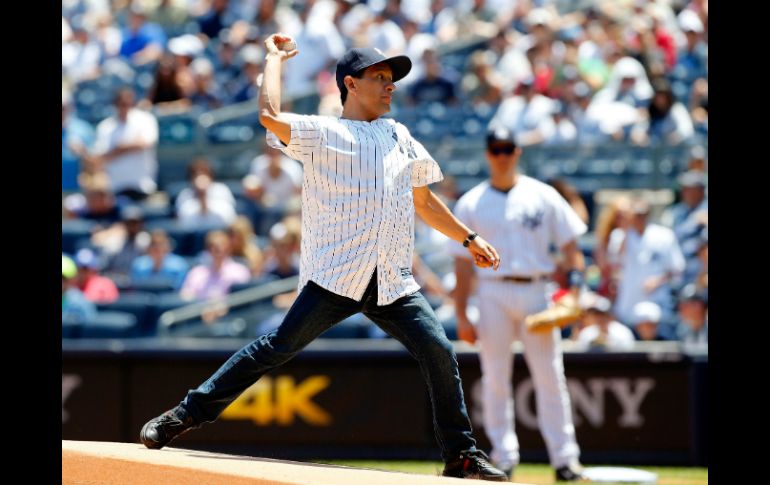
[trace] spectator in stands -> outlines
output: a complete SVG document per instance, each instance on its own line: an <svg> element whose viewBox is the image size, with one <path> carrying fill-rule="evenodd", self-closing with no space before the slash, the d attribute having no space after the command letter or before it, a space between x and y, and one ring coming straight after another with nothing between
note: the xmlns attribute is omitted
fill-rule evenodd
<svg viewBox="0 0 770 485"><path fill-rule="evenodd" d="M119 296L118 288L112 280L99 274L102 265L97 254L92 250L88 248L83 248L77 252L74 259L78 269L76 279L77 286L83 293L86 299L95 303L110 303L116 300Z"/></svg>
<svg viewBox="0 0 770 485"><path fill-rule="evenodd" d="M366 45L376 48L384 52L385 56L391 56L403 54L406 49L406 39L402 30L398 24L391 18L385 8L375 12L371 22L367 27L365 36L366 40Z"/></svg>
<svg viewBox="0 0 770 485"><path fill-rule="evenodd" d="M643 121L635 127L636 133L633 139L636 144L645 145L652 143L657 144L676 145L680 143L689 141L694 136L694 128L687 108L681 103L675 100L674 95L668 82L664 79L656 79L654 83L654 94L647 108L646 116Z"/></svg>
<svg viewBox="0 0 770 485"><path fill-rule="evenodd" d="M705 78L699 78L694 81L692 88L688 106L690 111L690 116L693 122L694 128L696 135L707 138L708 134L708 80Z"/></svg>
<svg viewBox="0 0 770 485"><path fill-rule="evenodd" d="M206 300L224 297L229 292L233 284L248 282L251 277L248 267L234 261L231 256L231 246L230 239L224 231L211 231L206 238L206 245L208 253L208 262L196 266L190 270L185 279L180 290L180 295L183 299L192 300Z"/></svg>
<svg viewBox="0 0 770 485"><path fill-rule="evenodd" d="M583 326L577 337L578 345L590 350L626 351L633 348L635 338L630 329L621 323L616 321L611 312L611 303L608 299L591 292L586 292L581 295L579 303L584 312Z"/></svg>
<svg viewBox="0 0 770 485"><path fill-rule="evenodd" d="M706 227L701 233L700 244L697 253L698 258L701 264L700 270L695 280L696 288L700 291L707 293L708 291L708 231Z"/></svg>
<svg viewBox="0 0 770 485"><path fill-rule="evenodd" d="M145 255L137 257L132 264L130 274L130 283L143 283L152 282L167 283L177 290L181 287L188 270L189 266L184 258L171 252L171 243L166 232L161 229L151 231L150 242Z"/></svg>
<svg viewBox="0 0 770 485"><path fill-rule="evenodd" d="M550 137L548 137L543 143L548 146L568 146L576 144L578 133L576 126L569 117L567 106L561 102L557 101L554 106L552 114L554 129Z"/></svg>
<svg viewBox="0 0 770 485"><path fill-rule="evenodd" d="M644 68L640 62L630 57L622 57L612 68L609 79L605 87L596 93L592 101L592 105L613 102L621 102L636 108L646 108L653 94L653 89L648 79Z"/></svg>
<svg viewBox="0 0 770 485"><path fill-rule="evenodd" d="M678 24L685 37L685 43L678 51L676 64L671 72L672 82L681 85L681 93L677 91L677 97L684 100L688 98L692 87L696 79L703 78L708 79L708 46L703 37L704 25L697 14L691 10L684 10L678 14Z"/></svg>
<svg viewBox="0 0 770 485"><path fill-rule="evenodd" d="M112 13L105 11L94 15L96 24L95 29L94 36L100 47L103 57L102 62L116 58L120 55L122 40L122 35L121 31L113 22Z"/></svg>
<svg viewBox="0 0 770 485"><path fill-rule="evenodd" d="M209 9L200 17L197 20L201 34L205 35L210 39L217 38L221 30L229 26L237 20L230 8L230 0L211 0Z"/></svg>
<svg viewBox="0 0 770 485"><path fill-rule="evenodd" d="M225 101L229 101L236 93L235 81L240 76L241 68L238 63L236 46L226 38L219 45L216 52L217 54L214 60L214 80L219 87L223 90ZM249 48L260 47L250 45ZM256 76L254 76L254 83L256 80Z"/></svg>
<svg viewBox="0 0 770 485"><path fill-rule="evenodd" d="M73 217L89 220L97 222L103 229L120 220L121 211L123 206L123 200L116 198L110 188L110 182L104 171L93 174L83 174L78 178L85 194L74 194L66 198L64 202L66 211Z"/></svg>
<svg viewBox="0 0 770 485"><path fill-rule="evenodd" d="M214 82L214 75L213 64L207 58L198 58L192 62L191 67L194 83L192 91L188 97L189 101L193 106L198 107L204 110L209 110L217 108L222 105L222 96L220 96L218 87Z"/></svg>
<svg viewBox="0 0 770 485"><path fill-rule="evenodd" d="M410 88L410 102L415 105L430 103L439 103L445 105L450 104L455 105L459 102L455 92L454 84L449 80L442 76L441 69L441 65L437 57L436 51L432 49L426 49L423 55L423 59L426 71L423 78L417 80Z"/></svg>
<svg viewBox="0 0 770 485"><path fill-rule="evenodd" d="M283 30L276 17L276 13L282 14L286 14L286 12L277 12L277 0L260 0L253 23L257 33L260 37L265 38L275 32L279 32Z"/></svg>
<svg viewBox="0 0 770 485"><path fill-rule="evenodd" d="M192 161L188 166L188 177L190 186L182 190L176 200L176 212L178 220L183 224L189 226L225 226L233 222L236 216L235 199L227 185L214 181L214 173L207 159L199 158Z"/></svg>
<svg viewBox="0 0 770 485"><path fill-rule="evenodd" d="M595 239L593 258L600 270L601 276L597 293L608 298L612 301L616 296L616 280L619 270L616 255L607 254L611 235L615 229L625 230L630 220L631 200L625 196L616 196L610 203L603 207L598 216L594 233Z"/></svg>
<svg viewBox="0 0 770 485"><path fill-rule="evenodd" d="M333 21L333 10L324 8L323 2L317 2L313 1L306 1L302 6L299 14L302 27L294 38L304 57L303 62L293 64L285 69L283 94L288 98L306 97L317 93L316 79L322 71L333 70L337 60L345 53L345 43ZM297 100L293 102L294 112L299 113L315 111L318 105L312 105L313 95L305 106L296 106ZM263 60L263 55L259 61L260 66Z"/></svg>
<svg viewBox="0 0 770 485"><path fill-rule="evenodd" d="M97 246L102 248L104 254L108 255L108 263L103 271L116 281L127 279L134 260L145 253L150 242L150 236L144 228L144 212L140 206L133 205L123 208L121 212L121 221L110 228L92 236L92 242L100 242Z"/></svg>
<svg viewBox="0 0 770 485"><path fill-rule="evenodd" d="M655 303L650 301L642 301L635 304L632 310L632 320L630 321L639 340L644 341L666 340L659 332L659 326L662 314L661 307Z"/></svg>
<svg viewBox="0 0 770 485"><path fill-rule="evenodd" d="M194 77L191 68L191 64L195 59L204 54L205 46L198 36L191 34L183 34L183 35L170 39L168 43L168 50L173 56L177 78L184 91L185 94L189 94L193 88L194 82Z"/></svg>
<svg viewBox="0 0 770 485"><path fill-rule="evenodd" d="M97 78L100 74L100 63L102 59L101 47L91 35L89 31L86 27L82 17L79 16L72 19L71 25L73 36L71 41L62 45L62 64L63 74L74 84L84 81Z"/></svg>
<svg viewBox="0 0 770 485"><path fill-rule="evenodd" d="M119 89L113 101L117 110L117 114L104 120L97 126L93 157L95 166L104 168L109 178L113 192L119 195L124 195L135 200L141 200L156 191L157 186L156 181L158 166L156 151L158 140L158 122L153 114L135 108L135 96L132 88L127 87Z"/></svg>
<svg viewBox="0 0 770 485"><path fill-rule="evenodd" d="M689 346L701 346L707 348L708 342L708 318L707 297L705 292L699 291L695 284L685 285L679 295L678 314L680 321L678 328L678 336L680 341Z"/></svg>
<svg viewBox="0 0 770 485"><path fill-rule="evenodd" d="M620 267L620 278L618 284L618 294L615 303L615 314L624 322L634 322L633 306L642 301L650 301L660 306L663 313L662 320L666 325L658 331L666 338L673 338L670 334L673 306L671 295L671 283L678 280L685 266L685 262L673 231L660 225L648 223L650 208L648 203L642 199L635 199L631 205L631 218L627 230L617 228L611 233L608 252L617 254Z"/></svg>
<svg viewBox="0 0 770 485"><path fill-rule="evenodd" d="M142 106L148 108L153 107L161 109L178 110L184 110L188 108L190 103L185 97L185 88L173 56L169 55L164 55L160 60L155 70L154 81L147 93L146 100L144 100Z"/></svg>
<svg viewBox="0 0 770 485"><path fill-rule="evenodd" d="M502 102L490 123L490 127L502 126L517 134L517 144L524 146L539 144L551 137L555 128L551 113L554 108L554 101L540 94L536 93L534 84L536 79L531 76L522 80L518 88L518 94L507 98Z"/></svg>
<svg viewBox="0 0 770 485"><path fill-rule="evenodd" d="M263 153L255 158L251 164L250 172L242 181L246 196L253 200L262 207L284 209L298 206L299 198L301 191L303 175L302 167L295 161L287 157L279 150L270 147L264 144Z"/></svg>
<svg viewBox="0 0 770 485"><path fill-rule="evenodd" d="M575 100L568 107L569 118L574 122L577 132L577 142L582 145L590 146L599 144L608 140L611 134L606 132L601 124L601 120L594 111L589 112L589 108L592 100L592 94L591 89L586 83L581 81L575 84L571 93L571 97Z"/></svg>
<svg viewBox="0 0 770 485"><path fill-rule="evenodd" d="M263 271L266 274L271 274L283 278L299 275L300 230L300 226L296 217L289 217L278 223L273 226L270 231L270 244L266 251L266 256Z"/></svg>
<svg viewBox="0 0 770 485"><path fill-rule="evenodd" d="M239 103L254 99L256 99L258 93L257 80L261 72L261 64L263 57L262 50L257 46L249 44L242 48L239 55L241 63L241 73L237 78L232 81L232 89L233 95L232 102Z"/></svg>
<svg viewBox="0 0 770 485"><path fill-rule="evenodd" d="M227 229L227 233L230 238L233 258L237 261L246 265L251 272L252 276L257 276L261 274L264 257L257 243L257 239L250 221L247 217L241 215L236 218Z"/></svg>
<svg viewBox="0 0 770 485"><path fill-rule="evenodd" d="M690 149L683 171L692 171L707 172L706 148L700 145L695 145Z"/></svg>
<svg viewBox="0 0 770 485"><path fill-rule="evenodd" d="M62 191L74 191L78 189L78 175L82 170L83 157L87 155L94 141L94 129L86 122L78 118L74 112L71 94L63 90L62 95Z"/></svg>
<svg viewBox="0 0 770 485"><path fill-rule="evenodd" d="M158 25L152 22L148 22L144 8L137 3L133 3L130 9L127 26L122 33L122 41L120 49L120 55L129 60L135 65L141 65L156 61L161 57L166 40L166 36L162 28Z"/></svg>
<svg viewBox="0 0 770 485"><path fill-rule="evenodd" d="M95 305L87 299L76 285L75 280L77 273L77 267L71 258L62 254L62 323L82 323L94 317L97 312Z"/></svg>
<svg viewBox="0 0 770 485"><path fill-rule="evenodd" d="M639 58L644 65L648 67L648 73L652 76L663 76L672 69L676 60L676 44L673 36L666 26L665 16L662 11L656 8L648 8L647 12L640 15L629 23L635 31L628 40L633 47L634 52L633 56Z"/></svg>
<svg viewBox="0 0 770 485"><path fill-rule="evenodd" d="M501 102L504 82L501 77L494 69L494 65L492 61L492 57L488 51L482 51L480 50L475 52L470 56L468 69L462 80L462 88L466 96L473 105L485 104L489 106L495 106Z"/></svg>
<svg viewBox="0 0 770 485"><path fill-rule="evenodd" d="M678 178L680 190L681 201L667 208L662 215L660 220L662 225L673 230L676 236L686 262L683 280L685 284L694 282L701 269L701 265L697 254L701 244L701 236L708 223L708 200L705 194L707 179L705 172L691 170L683 173Z"/></svg>
<svg viewBox="0 0 770 485"><path fill-rule="evenodd" d="M154 8L150 8L147 13L148 20L160 26L164 31L169 32L178 31L188 21L189 17L186 7L186 1L182 0L161 0Z"/></svg>

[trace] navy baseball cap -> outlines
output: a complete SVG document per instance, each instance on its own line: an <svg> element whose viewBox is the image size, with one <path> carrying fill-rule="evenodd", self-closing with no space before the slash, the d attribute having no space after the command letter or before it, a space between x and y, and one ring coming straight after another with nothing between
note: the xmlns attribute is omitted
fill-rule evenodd
<svg viewBox="0 0 770 485"><path fill-rule="evenodd" d="M513 145L517 146L513 132L507 128L502 126L491 128L487 131L486 140L487 147L497 143L504 143Z"/></svg>
<svg viewBox="0 0 770 485"><path fill-rule="evenodd" d="M344 85L344 78L348 75L353 75L360 71L380 62L386 62L391 68L393 75L392 81L395 82L403 78L410 72L412 65L411 59L404 55L396 56L388 58L379 49L368 47L366 48L355 48L348 50L338 62L336 69L336 81L340 91L346 89Z"/></svg>

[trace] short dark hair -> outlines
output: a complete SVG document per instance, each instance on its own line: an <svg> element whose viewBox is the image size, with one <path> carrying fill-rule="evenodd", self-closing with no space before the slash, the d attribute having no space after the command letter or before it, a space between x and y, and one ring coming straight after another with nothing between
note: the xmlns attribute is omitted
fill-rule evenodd
<svg viewBox="0 0 770 485"><path fill-rule="evenodd" d="M341 97L341 102L343 106L344 106L346 99L347 99L348 91L343 82L343 85L340 91ZM366 68L358 71L350 75L355 78L360 79L362 78Z"/></svg>

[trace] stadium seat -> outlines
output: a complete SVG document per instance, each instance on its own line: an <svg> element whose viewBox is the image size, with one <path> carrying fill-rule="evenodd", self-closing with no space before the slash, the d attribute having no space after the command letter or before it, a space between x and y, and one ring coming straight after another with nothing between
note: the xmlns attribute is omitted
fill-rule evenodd
<svg viewBox="0 0 770 485"><path fill-rule="evenodd" d="M136 317L130 313L115 311L99 311L95 317L87 322L83 325L81 334L82 338L125 338L136 337L138 328Z"/></svg>
<svg viewBox="0 0 770 485"><path fill-rule="evenodd" d="M154 318L154 308L158 297L154 293L136 292L124 293L114 302L107 304L98 304L97 307L99 311L119 312L131 314L135 317L137 326L136 330L137 336L150 336L156 334L156 321Z"/></svg>
<svg viewBox="0 0 770 485"><path fill-rule="evenodd" d="M271 274L267 274L256 278L252 278L250 281L243 283L237 283L231 286L230 292L231 293L248 289L254 288L279 279L277 276Z"/></svg>
<svg viewBox="0 0 770 485"><path fill-rule="evenodd" d="M62 237L62 251L69 254L74 254L84 241L88 242L90 239L91 232L95 222L81 219L68 219L62 221L62 227L61 231Z"/></svg>
<svg viewBox="0 0 770 485"><path fill-rule="evenodd" d="M82 331L83 326L82 322L70 322L62 321L62 338L74 339L75 338L80 338Z"/></svg>

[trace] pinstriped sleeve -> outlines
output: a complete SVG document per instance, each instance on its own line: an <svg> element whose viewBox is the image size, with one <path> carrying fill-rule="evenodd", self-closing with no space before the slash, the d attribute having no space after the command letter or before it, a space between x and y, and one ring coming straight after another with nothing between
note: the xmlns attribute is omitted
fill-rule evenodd
<svg viewBox="0 0 770 485"><path fill-rule="evenodd" d="M290 143L285 146L276 135L268 130L266 134L267 143L270 147L278 149L288 156L303 163L310 160L312 155L318 155L324 143L324 132L325 122L324 117L292 114L286 114L290 117L291 135Z"/></svg>
<svg viewBox="0 0 770 485"><path fill-rule="evenodd" d="M413 187L418 187L441 181L444 177L439 165L433 158L420 142L414 139L410 134L407 139L408 147L408 154L411 164L411 183Z"/></svg>

